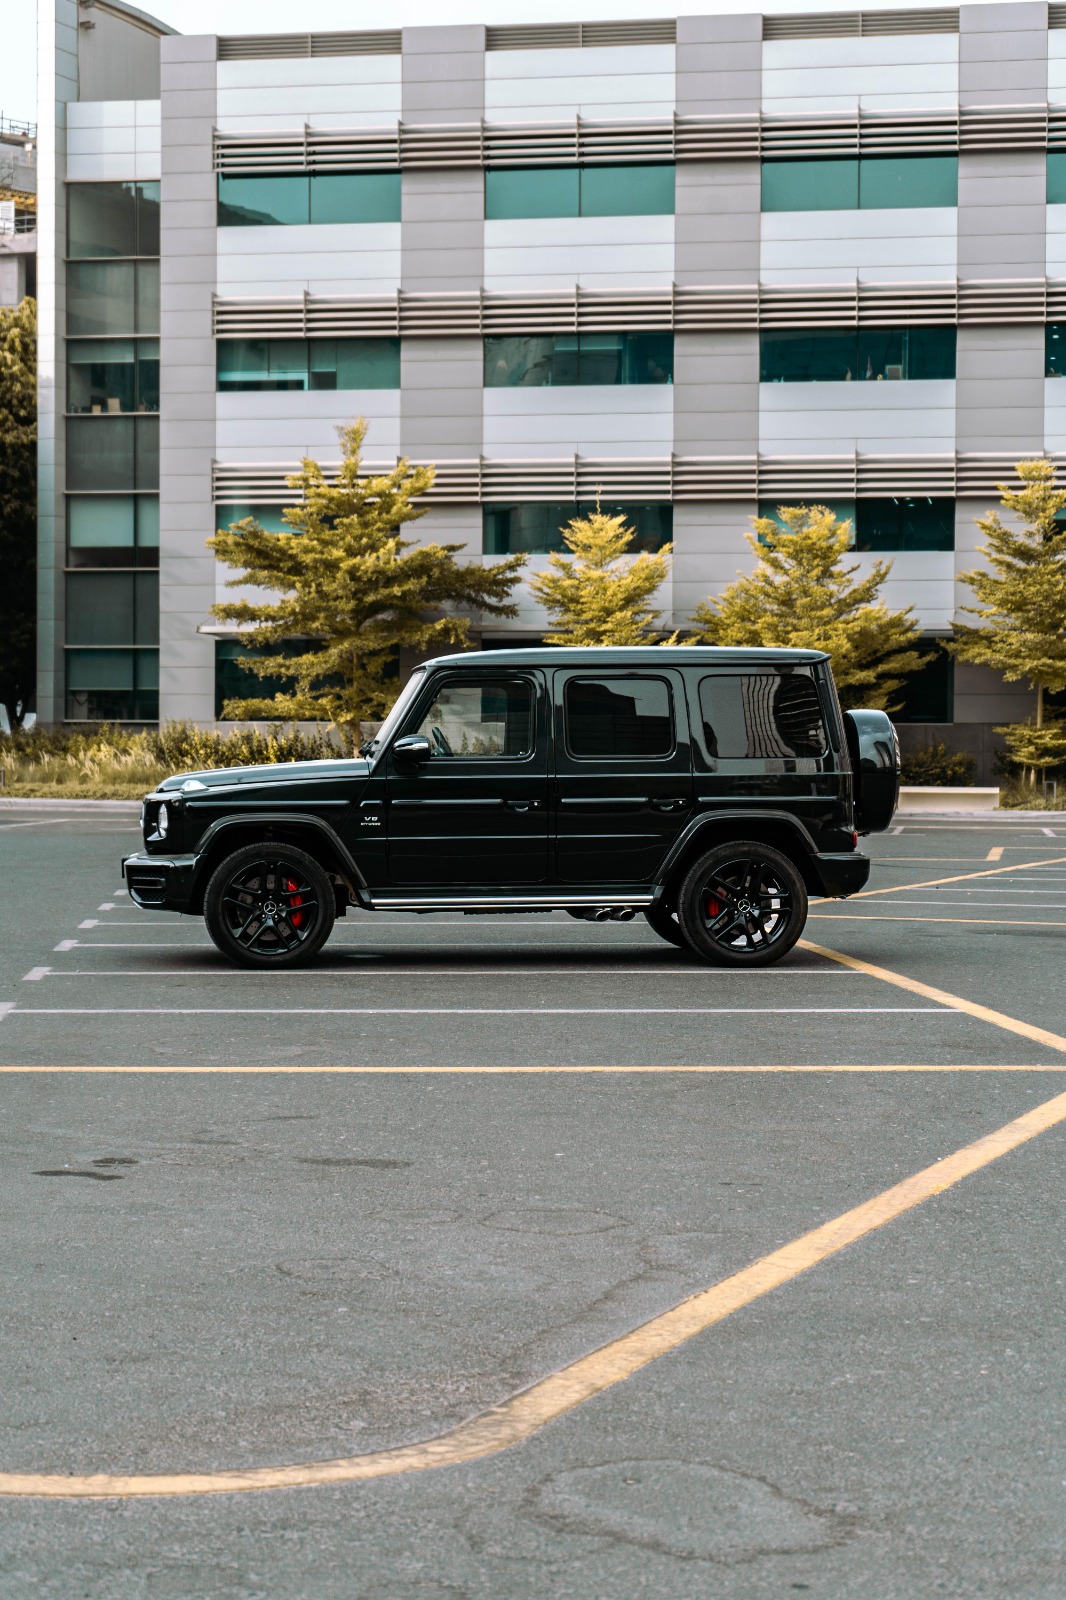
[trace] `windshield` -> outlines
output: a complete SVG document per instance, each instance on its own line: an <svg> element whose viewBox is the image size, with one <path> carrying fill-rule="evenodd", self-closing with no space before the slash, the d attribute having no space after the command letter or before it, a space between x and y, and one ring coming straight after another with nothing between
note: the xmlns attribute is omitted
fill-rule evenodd
<svg viewBox="0 0 1066 1600"><path fill-rule="evenodd" d="M417 668L411 675L374 739L361 747L360 753L373 761L377 753L393 734L403 718L412 700L418 691L425 673L425 668Z"/></svg>

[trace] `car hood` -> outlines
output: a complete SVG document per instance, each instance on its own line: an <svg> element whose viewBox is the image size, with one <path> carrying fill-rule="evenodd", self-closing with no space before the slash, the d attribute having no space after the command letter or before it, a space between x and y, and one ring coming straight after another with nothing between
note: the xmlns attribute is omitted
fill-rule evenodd
<svg viewBox="0 0 1066 1600"><path fill-rule="evenodd" d="M362 783L369 774L369 762L360 758L347 759L330 759L192 771L170 776L158 786L156 793L179 793L191 800L210 791L238 786L269 786L273 788L289 787L303 792L319 784Z"/></svg>

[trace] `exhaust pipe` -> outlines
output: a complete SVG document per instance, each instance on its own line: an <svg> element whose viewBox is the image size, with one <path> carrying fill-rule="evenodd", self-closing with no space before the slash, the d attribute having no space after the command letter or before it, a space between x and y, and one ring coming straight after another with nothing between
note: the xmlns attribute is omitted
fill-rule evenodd
<svg viewBox="0 0 1066 1600"><path fill-rule="evenodd" d="M620 922L627 922L634 919L635 913L633 908L624 907L612 910L610 914L612 920Z"/></svg>

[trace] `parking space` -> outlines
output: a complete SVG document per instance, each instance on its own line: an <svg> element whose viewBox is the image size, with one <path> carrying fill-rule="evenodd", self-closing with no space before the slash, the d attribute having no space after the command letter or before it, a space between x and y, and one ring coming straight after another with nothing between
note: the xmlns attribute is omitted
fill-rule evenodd
<svg viewBox="0 0 1066 1600"><path fill-rule="evenodd" d="M316 968L292 975L233 972L194 922L136 912L120 892L116 858L137 836L123 820L20 813L0 813L0 849L9 903L34 912L4 919L0 948L6 1299L0 1358L7 1398L1 1473L209 1474L352 1458L440 1437L604 1349L617 1368L598 1395L484 1459L365 1482L246 1495L82 1501L0 1498L13 1590L53 1595L545 1596L870 1594L1057 1597L1054 1371L1062 1340L1055 1290L1059 1122L909 1210L888 1210L860 1239L817 1265L800 1250L788 1272L627 1378L618 1363L632 1331L904 1181L1066 1090L1066 829L1029 818L960 823L918 818L871 842L878 865L862 897L812 907L807 946L765 973L704 969L639 922L594 926L561 915L495 918L354 915L341 922Z"/></svg>

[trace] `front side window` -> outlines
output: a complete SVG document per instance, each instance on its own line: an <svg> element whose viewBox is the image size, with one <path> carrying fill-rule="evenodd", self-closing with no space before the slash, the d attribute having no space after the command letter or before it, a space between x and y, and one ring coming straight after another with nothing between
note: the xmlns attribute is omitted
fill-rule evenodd
<svg viewBox="0 0 1066 1600"><path fill-rule="evenodd" d="M794 211L955 207L958 202L958 157L954 155L851 158L788 161L764 160L762 167L762 211Z"/></svg>
<svg viewBox="0 0 1066 1600"><path fill-rule="evenodd" d="M817 687L809 668L709 676L700 680L699 697L705 748L711 758L726 760L805 760L821 758L828 747Z"/></svg>
<svg viewBox="0 0 1066 1600"><path fill-rule="evenodd" d="M218 226L288 226L309 224L399 222L401 215L401 173L359 173L218 175Z"/></svg>
<svg viewBox="0 0 1066 1600"><path fill-rule="evenodd" d="M675 167L671 164L620 166L606 164L602 166L578 166L543 168L491 168L485 174L485 220L586 216L673 215L675 207Z"/></svg>
<svg viewBox="0 0 1066 1600"><path fill-rule="evenodd" d="M486 387L606 386L671 383L673 375L673 334L664 332L630 333L603 333L491 336L484 340L484 382Z"/></svg>
<svg viewBox="0 0 1066 1600"><path fill-rule="evenodd" d="M217 385L219 392L284 391L397 388L400 384L400 342L397 338L304 340L275 338L220 340L217 346Z"/></svg>
<svg viewBox="0 0 1066 1600"><path fill-rule="evenodd" d="M560 504L532 502L518 505L486 505L483 509L483 551L487 555L548 553L567 550L562 530L574 518L587 516L596 510L595 502ZM635 534L628 553L655 552L671 541L673 529L673 506L670 502L637 504L604 503L600 507L608 515L623 515Z"/></svg>
<svg viewBox="0 0 1066 1600"><path fill-rule="evenodd" d="M760 381L766 383L849 381L908 381L956 378L956 327L920 327L777 330L760 334Z"/></svg>
<svg viewBox="0 0 1066 1600"><path fill-rule="evenodd" d="M529 755L533 749L534 711L533 687L527 680L455 681L442 685L417 727L407 730L429 738L433 760L447 760L459 757L514 758Z"/></svg>
<svg viewBox="0 0 1066 1600"><path fill-rule="evenodd" d="M567 682L565 692L565 721L567 749L572 756L588 758L665 757L673 751L675 741L671 691L666 680L654 677L576 678Z"/></svg>

